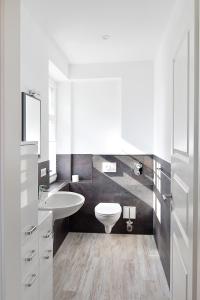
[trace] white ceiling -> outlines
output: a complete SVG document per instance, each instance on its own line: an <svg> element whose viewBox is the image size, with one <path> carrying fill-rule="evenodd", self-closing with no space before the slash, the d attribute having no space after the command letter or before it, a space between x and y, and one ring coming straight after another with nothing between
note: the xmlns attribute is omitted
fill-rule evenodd
<svg viewBox="0 0 200 300"><path fill-rule="evenodd" d="M88 63L111 62L119 62L141 60L149 60L153 59L170 16L175 0L25 0L27 6L36 20L44 27L46 31L55 41L68 57L70 63ZM104 41L101 37L106 34L111 35L110 39Z"/></svg>

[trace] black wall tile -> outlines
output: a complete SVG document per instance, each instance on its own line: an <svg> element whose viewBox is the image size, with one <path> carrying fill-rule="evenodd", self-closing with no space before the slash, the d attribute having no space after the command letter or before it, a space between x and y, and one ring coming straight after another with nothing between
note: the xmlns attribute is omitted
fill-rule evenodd
<svg viewBox="0 0 200 300"><path fill-rule="evenodd" d="M162 195L171 193L171 182L170 177L171 169L171 165L167 162L156 156L154 157L155 175L155 182L154 189L155 197L160 201L161 207L161 225L156 216L155 211L154 213L153 221L154 231L154 235L156 243L160 257L166 276L169 285L170 287L170 230L171 212L170 201L164 201ZM163 173L157 170L157 166L158 168L162 167ZM159 190L156 184L159 180L160 189Z"/></svg>
<svg viewBox="0 0 200 300"><path fill-rule="evenodd" d="M54 237L53 250L54 256L61 245L64 240L66 236L69 231L69 218L64 218L66 219L61 219L55 220L53 228L54 232Z"/></svg>
<svg viewBox="0 0 200 300"><path fill-rule="evenodd" d="M144 167L144 171L142 175L138 177L133 174L132 165L137 159L134 155L134 157L123 155L124 156L108 155L90 155L85 158L82 154L78 159L73 160L73 167L77 170L82 169L83 165L87 171L81 178L88 179L92 175L92 181L88 182L70 183L70 190L84 195L86 199L83 207L74 215L70 217L70 231L85 232L105 232L104 227L95 217L94 208L100 202L112 202L119 203L123 206L127 205L136 206L136 220L134 220L134 227L133 234L153 234L153 216L152 201L153 179L153 160L151 157L148 161L149 165ZM117 173L102 173L101 168L101 163L105 161L117 162ZM122 219L122 214L120 219L113 228L112 233L127 233L126 228L126 220ZM144 155L138 159L144 163ZM91 160L93 164L91 168Z"/></svg>
<svg viewBox="0 0 200 300"><path fill-rule="evenodd" d="M79 175L80 180L91 180L92 178L92 155L90 154L73 154L72 157L72 175Z"/></svg>
<svg viewBox="0 0 200 300"><path fill-rule="evenodd" d="M57 181L70 180L71 180L71 155L69 154L57 154L56 157Z"/></svg>
<svg viewBox="0 0 200 300"><path fill-rule="evenodd" d="M44 185L48 187L49 189L49 160L41 162L38 165L38 185ZM41 169L44 169L42 168L46 168L47 171L46 176L42 177L41 176Z"/></svg>
<svg viewBox="0 0 200 300"><path fill-rule="evenodd" d="M53 228L54 232L54 241L53 248L54 256L61 245L69 231L69 218L63 218L65 219L61 219L55 220ZM69 191L69 184L67 184L59 191Z"/></svg>
<svg viewBox="0 0 200 300"><path fill-rule="evenodd" d="M68 226L65 225L60 221L55 224L55 239L58 235L58 241L55 240L55 252L63 240L68 231L83 232L105 232L104 226L96 219L94 209L99 202L112 202L119 203L122 207L125 205L136 206L136 220L133 221L133 234L153 234L153 211L152 207L153 191L153 155L106 155L72 154L71 166L72 174L78 174L80 177L80 182L76 183L69 183L65 189L85 195L85 202L82 208L75 214L69 217ZM117 173L103 173L101 167L102 161L109 161L116 162L117 166ZM112 233L127 233L126 226L126 220L121 217L113 228ZM64 169L69 167L66 164L66 157L60 157L58 167L60 174L65 174L69 172ZM134 163L139 161L143 163L143 172L141 176L135 176L133 169ZM63 178L62 176L57 178Z"/></svg>

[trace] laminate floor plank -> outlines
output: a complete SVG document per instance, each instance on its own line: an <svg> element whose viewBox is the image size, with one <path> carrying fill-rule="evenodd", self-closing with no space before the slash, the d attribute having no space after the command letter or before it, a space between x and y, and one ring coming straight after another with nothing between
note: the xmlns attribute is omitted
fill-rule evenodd
<svg viewBox="0 0 200 300"><path fill-rule="evenodd" d="M153 236L138 235L112 234L76 233L69 233L54 258L54 300L169 300L169 290Z"/></svg>

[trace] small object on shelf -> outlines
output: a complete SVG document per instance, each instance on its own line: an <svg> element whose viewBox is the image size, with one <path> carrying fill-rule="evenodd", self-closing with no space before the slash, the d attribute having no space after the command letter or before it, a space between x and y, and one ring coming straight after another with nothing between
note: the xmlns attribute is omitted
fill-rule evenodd
<svg viewBox="0 0 200 300"><path fill-rule="evenodd" d="M79 182L79 175L72 175L72 182Z"/></svg>

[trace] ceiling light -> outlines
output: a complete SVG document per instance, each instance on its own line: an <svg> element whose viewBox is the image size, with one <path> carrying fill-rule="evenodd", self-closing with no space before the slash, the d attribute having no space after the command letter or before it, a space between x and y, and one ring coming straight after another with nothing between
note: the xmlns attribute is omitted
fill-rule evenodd
<svg viewBox="0 0 200 300"><path fill-rule="evenodd" d="M111 35L106 34L102 36L102 39L107 40L111 38Z"/></svg>

